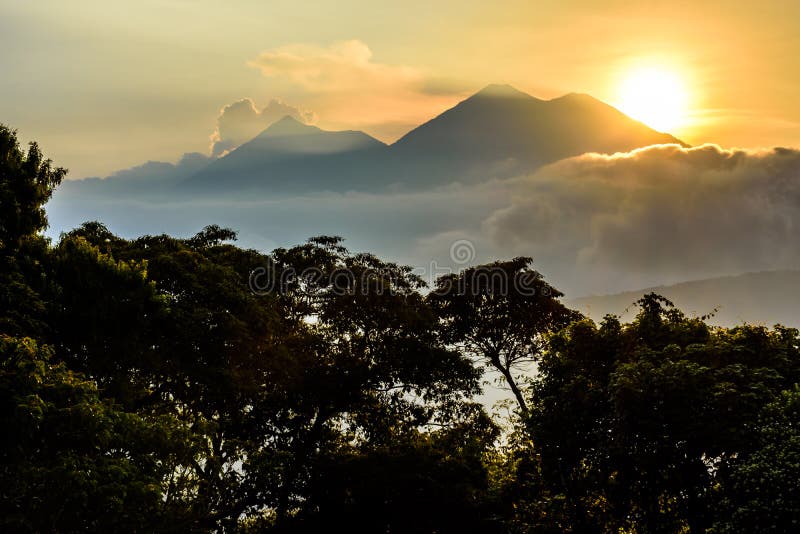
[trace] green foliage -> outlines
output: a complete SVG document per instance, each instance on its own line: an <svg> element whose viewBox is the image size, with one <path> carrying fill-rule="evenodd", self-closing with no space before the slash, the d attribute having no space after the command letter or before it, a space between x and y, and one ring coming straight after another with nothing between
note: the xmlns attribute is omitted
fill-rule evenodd
<svg viewBox="0 0 800 534"><path fill-rule="evenodd" d="M98 390L91 381L54 361L52 351L28 338L21 339L4 336L0 340L0 423L4 429L0 443L0 485L3 496L0 506L0 524L4 531L140 531L161 528L179 520L181 510L171 510L163 505L164 481L172 466L184 453L182 446L185 431L172 417L144 417L125 411L111 402L100 398Z"/></svg>
<svg viewBox="0 0 800 534"><path fill-rule="evenodd" d="M66 236L52 251L49 258L50 274L54 289L50 298L48 321L50 332L47 337L63 359L74 369L87 374L97 381L104 393L129 407L135 407L142 397L151 394L151 384L154 377L150 371L157 366L159 357L153 344L153 324L165 316L165 299L157 293L154 283L147 279L146 261L118 261L110 253L92 245L81 236Z"/></svg>
<svg viewBox="0 0 800 534"><path fill-rule="evenodd" d="M440 277L428 300L440 319L442 338L495 371L500 373L514 395L520 410L527 412L528 406L514 373L537 359L544 346L543 338L546 333L564 326L580 315L567 309L558 299L562 294L544 281L541 275L530 268L531 258L520 258L473 267L459 273Z"/></svg>
<svg viewBox="0 0 800 534"><path fill-rule="evenodd" d="M196 489L172 495L191 510L196 528L232 527L243 516L274 523L281 528L295 517L311 517L308 508L321 479L332 484L341 477L328 466L416 438L426 439L429 429L477 426L482 409L469 399L478 389L479 374L467 359L439 344L437 321L419 291L421 283L408 269L365 254L349 254L335 238L316 238L303 245L268 256L224 243L235 234L212 226L185 241L165 236L147 236L131 241L114 236L98 223L89 223L65 236L53 252L53 276L58 285L53 307L54 343L58 343L70 364L95 379L108 394L143 413L175 414L190 430L191 459L177 468L171 479L179 487ZM267 265L278 284L265 292L254 292L249 285L252 269Z"/></svg>
<svg viewBox="0 0 800 534"><path fill-rule="evenodd" d="M15 132L0 123L0 206L4 207L0 213L0 255L5 256L15 253L19 248L23 240L32 237L48 225L44 209L44 205L51 196L54 189L61 181L67 172L62 168L51 168L51 161L44 158L36 143L31 143L26 154L19 147Z"/></svg>
<svg viewBox="0 0 800 534"><path fill-rule="evenodd" d="M54 247L38 233L47 225L43 206L63 176L33 145L26 154L19 149L14 132L0 126L0 426L0 530L9 531L470 532L795 532L800 511L800 389L800 333L784 327L710 328L702 318L687 318L668 301L651 293L637 303L642 311L630 325L610 316L599 326L563 306L556 291L522 258L476 267L440 279L430 293L411 269L365 254L351 254L337 237L320 236L298 246L266 254L233 246L234 231L211 225L187 240L164 235L125 240L95 221L69 232ZM504 434L476 400L482 375L474 360L502 374L520 406ZM530 392L521 387L519 373L536 369Z"/></svg>
<svg viewBox="0 0 800 534"><path fill-rule="evenodd" d="M52 169L50 160L45 159L35 143L31 143L26 154L19 146L15 132L0 123L0 333L19 335L30 335L40 333L46 328L42 315L44 305L37 292L46 281L41 266L47 243L37 233L46 227L47 221L43 206L67 172L61 168Z"/></svg>
<svg viewBox="0 0 800 534"><path fill-rule="evenodd" d="M796 532L800 527L800 442L800 388L783 391L779 397L763 408L757 420L753 437L754 445L752 449L732 460L728 470L722 474L721 502L717 520L712 531L720 533L749 532Z"/></svg>
<svg viewBox="0 0 800 534"><path fill-rule="evenodd" d="M587 321L577 322L551 338L551 347L540 365L528 427L539 462L530 471L538 470L546 486L563 494L568 530L616 531L620 529L650 532L702 531L710 527L715 518L715 502L726 472L750 450L761 409L796 382L800 363L797 332L780 328L770 331L760 327L744 326L729 330L708 328L700 319L689 319L656 295L646 295L639 303L642 311L631 325L622 325L611 316L599 327Z"/></svg>

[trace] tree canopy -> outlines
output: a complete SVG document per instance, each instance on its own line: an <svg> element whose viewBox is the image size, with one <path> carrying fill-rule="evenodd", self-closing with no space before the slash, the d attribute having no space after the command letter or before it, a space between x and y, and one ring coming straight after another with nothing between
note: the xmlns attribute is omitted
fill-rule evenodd
<svg viewBox="0 0 800 534"><path fill-rule="evenodd" d="M236 232L212 224L191 237L156 236L120 237L98 222L88 222L51 242L40 234L47 224L44 206L66 173L46 160L35 144L23 152L13 131L0 126L0 425L0 529L12 532L143 531L348 532L794 532L798 530L800 458L800 333L792 328L745 325L722 329L685 315L659 295L645 295L637 304L640 314L628 325L611 315L598 325L561 304L561 293L544 280L527 257L500 261L440 277L431 289L408 267L346 249L341 238L321 235L299 245L266 253L235 246ZM517 407L510 420L493 419L478 400L486 369L500 374Z"/></svg>

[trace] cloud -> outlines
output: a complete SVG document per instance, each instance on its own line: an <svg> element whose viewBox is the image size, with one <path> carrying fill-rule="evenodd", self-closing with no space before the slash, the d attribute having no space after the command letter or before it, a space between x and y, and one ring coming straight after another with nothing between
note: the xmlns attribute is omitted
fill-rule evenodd
<svg viewBox="0 0 800 534"><path fill-rule="evenodd" d="M800 152L788 149L756 150L726 150L711 144L688 149L676 145L660 145L614 155L587 154L549 165L530 177L518 180L511 205L496 211L484 222L484 230L501 250L531 254L549 264L572 270L574 281L596 291L611 290L727 274L800 266L800 248L796 239L800 224Z"/></svg>
<svg viewBox="0 0 800 534"><path fill-rule="evenodd" d="M391 65L375 61L371 50L364 42L356 40L334 42L328 46L308 44L287 45L264 51L247 64L257 69L274 83L298 92L325 118L326 124L332 127L361 127L384 138L394 130L384 125L398 124L414 125L429 119L453 104L464 91L456 82L430 78L420 69L402 65Z"/></svg>
<svg viewBox="0 0 800 534"><path fill-rule="evenodd" d="M212 156L219 156L250 140L274 122L288 115L301 122L309 124L316 121L316 116L314 112L289 105L277 99L272 99L263 109L259 110L251 99L244 98L222 108L218 117L216 128L210 137Z"/></svg>
<svg viewBox="0 0 800 534"><path fill-rule="evenodd" d="M206 199L202 201L158 193L158 200L135 200L135 194L113 194L103 201L76 188L61 188L47 208L54 234L96 217L124 235L165 232L189 235L211 222L239 229L241 244L267 250L275 246L288 246L320 233L343 235L354 250L365 250L439 274L442 267L463 268L449 256L453 242L471 241L476 263L522 255L533 257L535 267L570 297L600 294L753 271L800 268L800 249L797 238L800 227L800 151L779 148L759 150L724 149L711 144L688 149L676 145L660 145L612 155L587 154L551 164L528 176L470 184L454 184L434 190L407 192L328 194L309 192L296 197L258 197L248 200ZM162 180L173 165L154 164L137 169ZM203 165L203 158L193 156L174 168L176 172L191 164Z"/></svg>
<svg viewBox="0 0 800 534"><path fill-rule="evenodd" d="M421 83L421 74L415 69L410 67L386 65L372 62L372 52L366 44L358 40L336 42L326 48L307 44L289 45L262 52L255 60L251 61L249 65L257 68L266 76L271 77L284 76L311 92L336 92L358 90L368 87L390 87L412 83Z"/></svg>
<svg viewBox="0 0 800 534"><path fill-rule="evenodd" d="M451 261L451 246L456 241L467 239L474 242L476 262L492 261L491 248L485 239L478 239L482 221L496 210L509 205L508 188L498 180L468 186L455 184L431 191L381 193L308 193L293 197L254 196L251 200L231 200L223 198L192 199L167 193L154 200L128 195L108 195L103 198L91 197L78 188L60 188L48 206L48 215L51 222L50 235L55 236L88 220L102 220L115 232L128 237L166 232L175 235L192 235L204 226L213 223L234 228L239 232L239 245L268 251L278 246L289 246L302 242L310 236L323 234L345 236L347 246L356 251L368 251L385 258L423 268L421 274L427 282L447 268L460 269L464 264Z"/></svg>

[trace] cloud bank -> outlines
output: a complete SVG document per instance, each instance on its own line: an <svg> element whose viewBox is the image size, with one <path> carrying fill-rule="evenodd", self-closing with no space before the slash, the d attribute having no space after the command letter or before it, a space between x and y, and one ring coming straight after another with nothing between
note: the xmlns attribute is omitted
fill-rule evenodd
<svg viewBox="0 0 800 534"><path fill-rule="evenodd" d="M512 204L493 213L485 222L484 230L499 250L523 252L571 267L576 282L592 280L591 286L637 287L710 276L800 266L800 151L779 148L759 151L727 150L711 144L688 149L676 145L660 145L614 155L588 154L556 163L516 182Z"/></svg>
<svg viewBox="0 0 800 534"><path fill-rule="evenodd" d="M272 99L263 109L259 110L251 99L243 98L222 108L218 116L215 130L210 137L211 145L210 149L212 157L218 157L255 137L271 124L288 115L303 123L310 124L316 121L316 116L314 112L289 105L277 99Z"/></svg>
<svg viewBox="0 0 800 534"><path fill-rule="evenodd" d="M53 236L88 219L101 219L123 235L134 236L144 232L190 234L213 222L238 229L242 245L264 249L295 244L314 234L342 234L352 250L365 250L428 270L465 265L448 262L452 243L467 239L474 245L476 263L520 255L533 256L535 265L549 280L572 297L588 294L603 294L703 278L774 269L800 269L800 151L779 148L759 151L727 150L711 144L689 149L663 144L616 155L586 154L547 166L530 176L410 193L303 194L292 198L255 198L249 201L194 201L186 198L135 203L120 195L102 203L83 194L58 193L49 207Z"/></svg>

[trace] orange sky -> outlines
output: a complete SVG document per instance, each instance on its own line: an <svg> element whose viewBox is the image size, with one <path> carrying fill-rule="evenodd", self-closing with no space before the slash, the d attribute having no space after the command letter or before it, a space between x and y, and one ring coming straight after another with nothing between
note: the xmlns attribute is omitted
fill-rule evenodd
<svg viewBox="0 0 800 534"><path fill-rule="evenodd" d="M536 96L550 98L569 92L584 92L618 105L621 85L634 69L655 65L678 76L686 90L686 117L672 133L691 143L711 141L726 146L800 146L800 68L800 2L532 2L408 1L391 5L361 0L314 3L244 1L223 3L201 0L82 2L0 0L0 69L0 120L19 129L22 139L37 139L56 163L69 167L73 178L101 174L153 159L173 161L186 151L207 151L220 108L247 96L263 107L273 97L314 112L320 126L333 129L362 129L388 142L488 83L509 83Z"/></svg>

